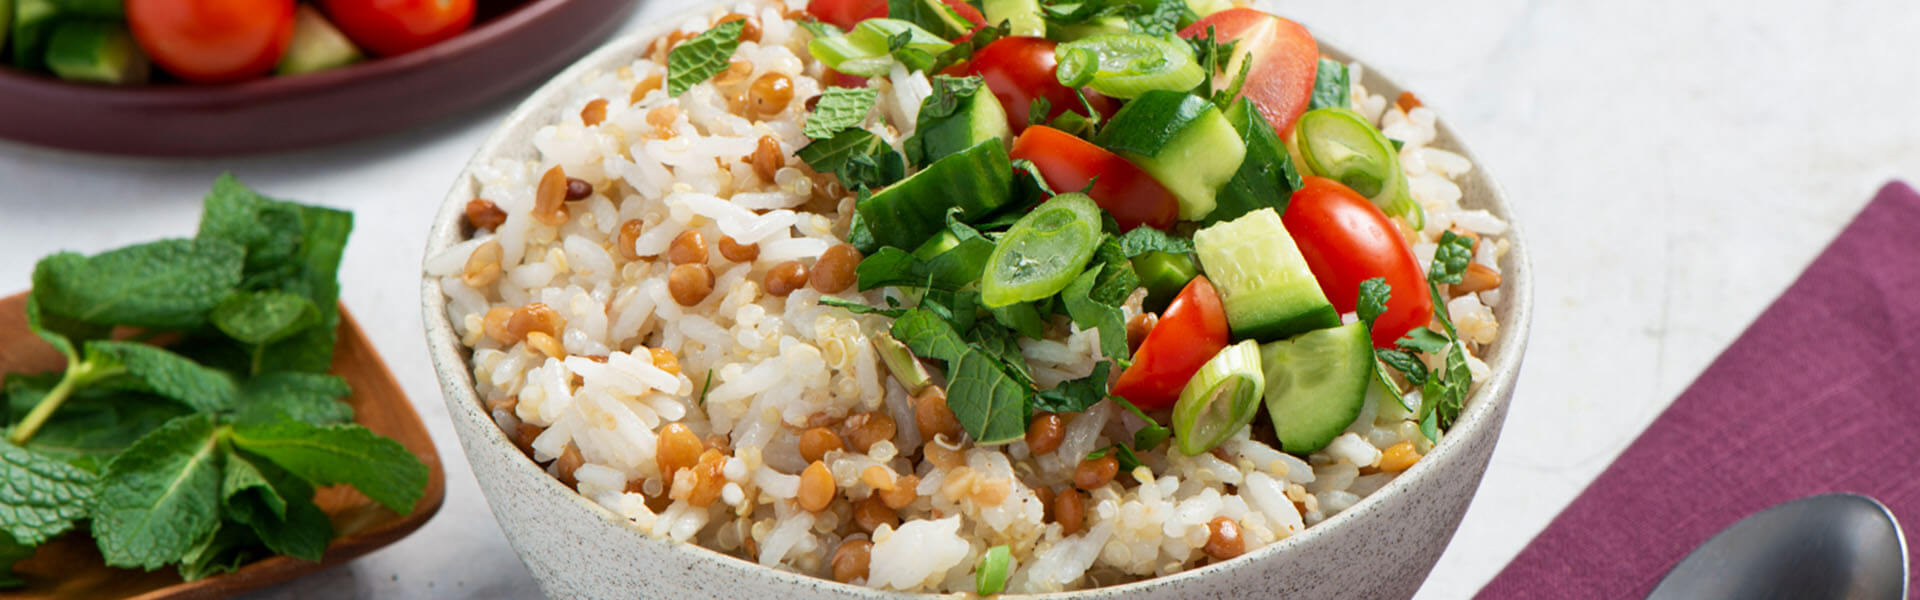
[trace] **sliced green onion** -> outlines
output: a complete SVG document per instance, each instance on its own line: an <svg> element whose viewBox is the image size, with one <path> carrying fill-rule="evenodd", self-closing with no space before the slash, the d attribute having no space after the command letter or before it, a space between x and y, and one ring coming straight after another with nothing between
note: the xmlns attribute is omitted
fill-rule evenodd
<svg viewBox="0 0 1920 600"><path fill-rule="evenodd" d="M999 240L988 260L980 289L982 303L989 308L1005 307L1016 303L1040 300L1058 293L1079 276L1099 246L1102 234L1101 212L1098 206L1084 194L1070 193L1055 196L1015 222Z"/></svg>
<svg viewBox="0 0 1920 600"><path fill-rule="evenodd" d="M983 596L994 595L1003 591L1010 571L1011 563L1010 548L1006 545L999 545L991 548L983 555L976 568L976 593Z"/></svg>
<svg viewBox="0 0 1920 600"><path fill-rule="evenodd" d="M1388 215L1404 217L1415 230L1424 227L1424 211L1412 198L1406 178L1400 167L1395 146L1359 113L1342 107L1326 107L1305 112L1295 124L1298 147L1306 166L1312 173L1337 180L1371 200Z"/></svg>
<svg viewBox="0 0 1920 600"><path fill-rule="evenodd" d="M1210 450L1253 421L1261 404L1264 382L1259 346L1255 340L1244 340L1221 351L1206 363L1187 383L1175 405L1172 415L1177 446L1184 455L1193 456Z"/></svg>
<svg viewBox="0 0 1920 600"><path fill-rule="evenodd" d="M989 25L995 25L1004 21L1008 23L1010 28L1010 36L1045 37L1046 26L1038 0L984 0L981 7Z"/></svg>
<svg viewBox="0 0 1920 600"><path fill-rule="evenodd" d="M919 360L913 355L906 345L885 332L880 332L872 338L883 363L896 380L900 382L910 394L917 395L931 383L930 375Z"/></svg>
<svg viewBox="0 0 1920 600"><path fill-rule="evenodd" d="M1105 95L1122 98L1133 98L1152 90L1187 91L1204 81L1205 73L1195 60L1189 45L1145 34L1131 33L1108 33L1094 35L1061 44L1056 49L1057 60L1056 77L1064 85L1072 87L1088 86Z"/></svg>
<svg viewBox="0 0 1920 600"><path fill-rule="evenodd" d="M809 53L835 71L851 75L870 77L886 75L896 60L915 70L923 70L933 63L933 58L953 47L951 43L908 21L884 18L874 18L859 22L853 30L843 35L815 37L808 45Z"/></svg>

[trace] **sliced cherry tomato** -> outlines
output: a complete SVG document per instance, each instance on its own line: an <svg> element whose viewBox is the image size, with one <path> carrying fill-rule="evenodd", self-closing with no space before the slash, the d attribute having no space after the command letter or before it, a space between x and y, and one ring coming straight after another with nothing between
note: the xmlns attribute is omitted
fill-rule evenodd
<svg viewBox="0 0 1920 600"><path fill-rule="evenodd" d="M1050 108L1047 118L1052 119L1070 110L1088 116L1073 89L1060 84L1056 78L1055 42L1043 38L1029 37L1004 37L980 48L965 65L952 70L959 75L980 75L1002 105L1007 115L1009 127L1017 134L1029 126L1032 103L1037 98L1045 98ZM1093 92L1086 92L1088 103L1104 116L1117 110L1117 104L1111 99Z"/></svg>
<svg viewBox="0 0 1920 600"><path fill-rule="evenodd" d="M821 78L835 87L852 88L863 88L869 86L869 78L837 72L829 68L825 70L825 75Z"/></svg>
<svg viewBox="0 0 1920 600"><path fill-rule="evenodd" d="M860 21L871 18L887 17L889 13L887 0L810 0L806 10L820 21L831 24L843 30L850 30ZM943 0L954 12L977 28L986 24L984 15L964 0Z"/></svg>
<svg viewBox="0 0 1920 600"><path fill-rule="evenodd" d="M295 4L293 0L126 0L125 8L129 25L142 50L166 71L179 78L198 83L220 83L240 81L264 75L276 65L290 43L293 27Z"/></svg>
<svg viewBox="0 0 1920 600"><path fill-rule="evenodd" d="M1205 363L1228 345L1229 329L1223 306L1216 290L1205 276L1198 276L1191 281L1172 302L1134 354L1132 365L1118 377L1111 391L1146 411L1173 407L1186 383Z"/></svg>
<svg viewBox="0 0 1920 600"><path fill-rule="evenodd" d="M446 40L468 29L474 19L475 0L322 0L322 6L332 22L357 45L377 55L388 56L409 52Z"/></svg>
<svg viewBox="0 0 1920 600"><path fill-rule="evenodd" d="M1253 98L1263 114L1284 139L1290 133L1292 125L1307 108L1315 81L1319 55L1316 42L1307 29L1292 21L1251 8L1234 8L1208 15L1179 33L1186 38L1204 37L1209 27L1213 28L1217 41L1236 41L1232 61L1222 66L1227 76L1214 78L1216 90L1229 86L1243 61L1253 61L1240 95Z"/></svg>
<svg viewBox="0 0 1920 600"><path fill-rule="evenodd" d="M1052 190L1062 193L1087 189L1089 181L1094 185L1086 192L1100 207L1113 215L1122 232L1144 225L1164 230L1172 226L1178 218L1178 200L1156 180L1128 161L1092 143L1052 127L1034 126L1025 130L1013 143L1010 158L1032 160Z"/></svg>
<svg viewBox="0 0 1920 600"><path fill-rule="evenodd" d="M1372 339L1377 347L1389 347L1414 328L1426 325L1432 317L1432 301L1417 259L1390 219L1370 201L1333 179L1306 176L1303 187L1293 193L1282 219L1328 300L1342 313L1356 310L1359 284L1368 279L1382 276L1391 289L1386 311L1375 320Z"/></svg>

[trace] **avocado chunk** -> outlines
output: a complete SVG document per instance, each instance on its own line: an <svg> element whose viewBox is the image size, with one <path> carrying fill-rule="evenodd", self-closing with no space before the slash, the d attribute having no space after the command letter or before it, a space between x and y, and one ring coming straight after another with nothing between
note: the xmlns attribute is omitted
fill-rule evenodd
<svg viewBox="0 0 1920 600"><path fill-rule="evenodd" d="M1356 420L1364 408L1374 366L1373 348L1369 331L1364 323L1355 323L1309 332L1290 339L1261 345L1261 362L1265 372L1265 401L1282 451L1303 455L1322 449Z"/></svg>
<svg viewBox="0 0 1920 600"><path fill-rule="evenodd" d="M118 22L86 19L61 21L54 29L48 40L45 61L49 70L65 80L118 85L135 85L145 83L151 74L150 64L125 26Z"/></svg>
<svg viewBox="0 0 1920 600"><path fill-rule="evenodd" d="M1215 211L1217 192L1233 178L1245 158L1246 148L1238 132L1210 101L1182 92L1155 90L1146 92L1125 105L1097 135L1095 142L1127 159L1148 173L1174 194L1180 205L1179 216L1181 220L1200 220Z"/></svg>
<svg viewBox="0 0 1920 600"><path fill-rule="evenodd" d="M989 140L999 140L1003 147L1010 145L1012 136L1004 109L996 97L982 84L970 89L959 83L967 80L936 77L935 95L948 94L955 98L950 110L943 111L938 98L931 98L921 107L914 134L902 144L907 160L917 164L939 159L971 148ZM968 90L962 95L958 90Z"/></svg>
<svg viewBox="0 0 1920 600"><path fill-rule="evenodd" d="M1206 222L1232 220L1258 209L1270 207L1283 214L1293 191L1301 186L1301 177L1293 163L1285 145L1251 99L1242 96L1226 110L1225 116L1245 145L1245 156L1234 176L1216 195L1217 205L1213 212L1205 217Z"/></svg>
<svg viewBox="0 0 1920 600"><path fill-rule="evenodd" d="M293 34L287 50L275 70L276 74L287 75L307 73L336 68L357 62L363 58L362 53L340 31L309 5L301 4L296 11Z"/></svg>
<svg viewBox="0 0 1920 600"><path fill-rule="evenodd" d="M1301 332L1340 325L1340 317L1327 299L1276 211L1266 207L1235 220L1219 223L1198 231L1194 236L1195 248L1203 270L1219 292L1234 339L1251 338L1266 341L1278 340Z"/></svg>

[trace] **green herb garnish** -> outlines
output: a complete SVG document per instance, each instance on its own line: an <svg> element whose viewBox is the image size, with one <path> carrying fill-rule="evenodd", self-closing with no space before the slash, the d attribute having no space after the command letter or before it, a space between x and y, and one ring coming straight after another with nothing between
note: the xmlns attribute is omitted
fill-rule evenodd
<svg viewBox="0 0 1920 600"><path fill-rule="evenodd" d="M728 68L732 56L738 45L738 38L746 23L742 19L719 24L689 39L673 48L668 54L668 90L670 96L677 97L696 85L709 79Z"/></svg>
<svg viewBox="0 0 1920 600"><path fill-rule="evenodd" d="M841 131L859 126L867 117L877 99L877 91L870 88L856 88L830 87L821 94L814 110L807 117L803 132L807 137L818 140L831 138Z"/></svg>
<svg viewBox="0 0 1920 600"><path fill-rule="evenodd" d="M351 392L344 380L323 373L331 363L338 319L337 269L351 223L348 213L266 199L225 175L208 194L197 238L140 244L90 257L57 253L38 263L26 313L30 328L67 357L62 373L5 375L7 441L0 444L0 475L21 495L0 493L0 568L32 555L34 547L84 522L108 566L150 569L174 565L186 580L231 571L253 559L279 553L318 562L335 530L313 500L314 486L346 483L393 511L408 513L423 495L429 470L406 447L351 422L353 409L339 400ZM177 338L168 348L105 338L115 325L144 328L147 338ZM20 583L0 570L0 586Z"/></svg>

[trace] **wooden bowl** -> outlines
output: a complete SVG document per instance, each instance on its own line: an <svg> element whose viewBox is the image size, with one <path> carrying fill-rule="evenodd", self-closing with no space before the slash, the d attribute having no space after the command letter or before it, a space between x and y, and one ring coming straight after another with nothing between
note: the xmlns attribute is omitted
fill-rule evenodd
<svg viewBox="0 0 1920 600"><path fill-rule="evenodd" d="M35 556L16 565L16 573L28 583L24 589L6 590L5 597L36 600L131 598L146 600L223 597L287 581L343 563L402 539L423 525L441 508L445 493L445 472L427 431L401 388L344 305L331 372L346 379L354 392L345 400L354 408L356 423L398 441L430 468L427 489L410 514L397 514L344 485L321 487L314 500L330 519L337 533L318 564L280 555L255 562L233 573L191 582L182 581L173 568L145 572L105 566L90 535L82 531L70 533L40 547ZM26 293L0 299L0 373L43 372L65 368L63 355L29 331L25 317Z"/></svg>
<svg viewBox="0 0 1920 600"><path fill-rule="evenodd" d="M196 85L174 82L142 86L118 87L66 82L45 74L0 68L0 138L82 151L149 156L227 155L292 149L347 141L401 130L468 109L542 79L574 60L619 26L636 2L629 0L480 0L477 26L460 36L415 52L307 75L268 78L227 85Z"/></svg>

